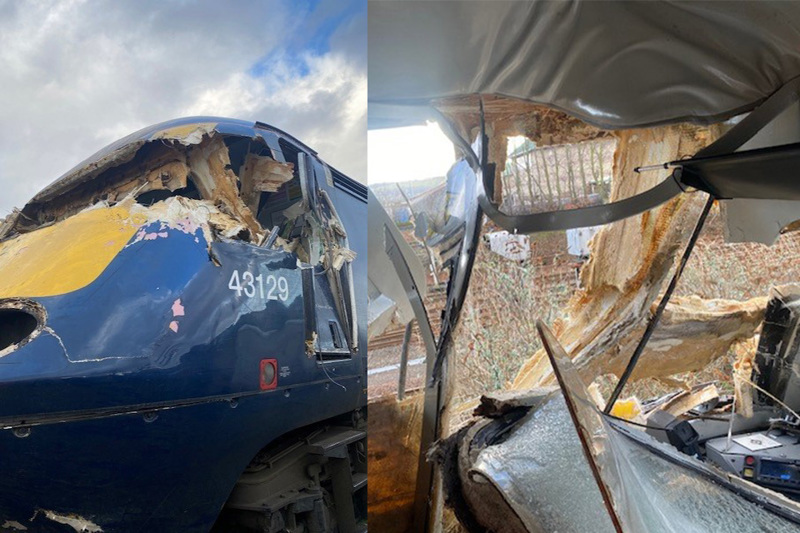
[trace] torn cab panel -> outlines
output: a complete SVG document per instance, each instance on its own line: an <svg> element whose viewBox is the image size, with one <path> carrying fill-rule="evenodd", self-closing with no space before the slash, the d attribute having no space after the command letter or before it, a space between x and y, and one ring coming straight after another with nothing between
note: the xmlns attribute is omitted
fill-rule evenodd
<svg viewBox="0 0 800 533"><path fill-rule="evenodd" d="M323 428L334 423L358 429L365 394L366 290L357 273L366 269L365 188L322 163L313 151L289 135L265 125L225 119L184 119L148 128L106 148L62 177L6 220L0 236L0 442L4 451L0 464L0 515L32 530L61 531L69 518L103 531L209 531L241 475L261 449L302 428ZM362 467L352 460L331 474L323 462L316 482L322 486L303 496L331 523L357 516L358 490L351 489L334 505L323 502L324 486ZM309 161L306 186L301 186L298 158ZM278 507L269 511L277 517L291 511ZM306 202L311 194L319 198L313 208Z"/></svg>

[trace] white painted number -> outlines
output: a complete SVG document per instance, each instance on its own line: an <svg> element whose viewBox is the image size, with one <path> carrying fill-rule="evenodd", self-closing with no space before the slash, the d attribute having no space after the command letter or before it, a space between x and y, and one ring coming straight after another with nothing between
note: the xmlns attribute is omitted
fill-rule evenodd
<svg viewBox="0 0 800 533"><path fill-rule="evenodd" d="M258 293L261 299L287 301L289 298L289 285L287 279L281 276L268 275L265 280L263 275L254 276L251 272L247 271L240 275L239 270L234 270L228 284L228 288L236 292L238 297L241 297L243 292L249 298L254 298L257 292L256 287L256 283L258 286ZM266 295L265 292L265 284L266 286Z"/></svg>
<svg viewBox="0 0 800 533"><path fill-rule="evenodd" d="M289 295L288 282L285 278L281 276L276 278L274 275L269 275L266 280L269 291L267 295L268 300L280 300L284 301L288 300Z"/></svg>
<svg viewBox="0 0 800 533"><path fill-rule="evenodd" d="M289 292L288 285L288 281L283 277L278 277L278 285L280 297L284 301L288 300Z"/></svg>
<svg viewBox="0 0 800 533"><path fill-rule="evenodd" d="M267 295L267 300L277 300L277 297L275 295L275 290L277 287L277 283L275 277L271 275L267 277L267 284L270 289ZM270 286L271 283L271 288Z"/></svg>
<svg viewBox="0 0 800 533"><path fill-rule="evenodd" d="M234 270L229 283L228 288L237 292L237 296L241 296L242 289L239 277L239 274L237 270Z"/></svg>
<svg viewBox="0 0 800 533"><path fill-rule="evenodd" d="M264 299L264 294L263 277L260 273L259 275L256 279L256 281L258 281L259 286L259 290L261 299Z"/></svg>
<svg viewBox="0 0 800 533"><path fill-rule="evenodd" d="M244 272L242 276L242 280L248 285L244 288L244 292L247 297L251 298L255 297L256 291L254 283L254 275L250 272Z"/></svg>

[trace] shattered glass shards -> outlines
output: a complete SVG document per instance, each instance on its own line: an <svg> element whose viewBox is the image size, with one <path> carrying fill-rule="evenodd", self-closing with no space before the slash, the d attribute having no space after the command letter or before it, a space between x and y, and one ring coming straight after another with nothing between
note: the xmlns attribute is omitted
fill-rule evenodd
<svg viewBox="0 0 800 533"><path fill-rule="evenodd" d="M556 531L560 533L613 532L613 527L584 455L562 396L556 395L524 418L508 439L481 452L472 469L497 486L531 532ZM778 533L799 531L798 524L773 513L698 473L663 458L646 447L609 428L607 444L620 476L614 492L616 509L625 531L646 533L771 532Z"/></svg>
<svg viewBox="0 0 800 533"><path fill-rule="evenodd" d="M605 509L601 495L593 478L565 404L563 397L559 394L552 397L538 409L531 412L521 420L513 434L503 443L488 447L480 453L472 469L487 478L498 487L530 531L556 531L564 533L581 533L589 531L600 533L613 532L614 528ZM565 505L569 506L571 512L564 512Z"/></svg>
<svg viewBox="0 0 800 533"><path fill-rule="evenodd" d="M728 487L718 483L726 477L700 474L709 467L696 458L687 456L635 429L617 429L594 405L570 360L549 330L542 328L543 341L549 345L551 358L574 410L575 419L571 417L563 395L554 395L538 409L525 416L506 440L482 451L473 465L473 471L481 474L496 486L532 532L557 531L563 533L593 531L615 531L611 516L605 506L576 429L582 431L587 450L597 466L602 485L608 493L623 531L640 533L773 532L777 533L799 531L798 523L768 510L766 506L783 509L786 516L796 516L797 505L781 495L750 486L737 479L729 479Z"/></svg>

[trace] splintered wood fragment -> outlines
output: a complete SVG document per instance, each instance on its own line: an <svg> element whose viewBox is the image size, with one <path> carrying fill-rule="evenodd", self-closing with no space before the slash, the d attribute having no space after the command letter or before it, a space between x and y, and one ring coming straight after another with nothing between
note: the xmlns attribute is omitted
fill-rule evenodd
<svg viewBox="0 0 800 533"><path fill-rule="evenodd" d="M519 408L532 408L540 404L555 388L536 388L520 391L498 391L487 394L481 396L480 403L473 412L473 416L481 416L491 418L499 418L512 411Z"/></svg>
<svg viewBox="0 0 800 533"><path fill-rule="evenodd" d="M573 359L585 382L592 382L597 376L610 373L620 375L626 366L650 315L650 309L673 265L675 256L688 236L705 199L698 195L682 195L646 213L607 225L592 240L590 260L581 268L581 289L575 292L566 308L566 317L556 328L559 338ZM665 178L664 173L637 174L633 168L656 161L666 161L693 154L717 138L719 131L717 127L705 128L683 125L621 131L613 134L617 139L610 201L623 200L653 187ZM709 312L704 321L716 323L704 329L710 334L698 337L690 326L684 328L666 341L682 341L674 347L654 337L631 379L671 375L704 367L710 361L726 352L723 342L729 340L716 331L720 318ZM514 383L514 388L526 388L553 383L552 373L545 353L541 350L523 365ZM742 321L736 320L729 343L751 334L757 323L750 328L738 328ZM703 348L713 338L721 339L707 353ZM664 330L663 318L658 331Z"/></svg>
<svg viewBox="0 0 800 533"><path fill-rule="evenodd" d="M175 191L186 187L189 170L183 155L175 152L171 161L165 162L158 160L141 175L132 174L113 187L109 187L106 195L109 202L120 201L132 193L139 195L152 191L163 190Z"/></svg>
<svg viewBox="0 0 800 533"><path fill-rule="evenodd" d="M333 267L337 272L341 270L345 263L350 263L356 258L357 254L353 251L345 248L338 247L334 250L333 257Z"/></svg>
<svg viewBox="0 0 800 533"><path fill-rule="evenodd" d="M662 406L661 410L669 413L676 417L684 414L695 407L719 397L719 392L715 384L712 383L692 389L694 390L681 392Z"/></svg>
<svg viewBox="0 0 800 533"><path fill-rule="evenodd" d="M9 234L16 224L21 215L21 213L19 209L14 208L12 212L8 216L3 219L0 219L0 240L2 240Z"/></svg>
<svg viewBox="0 0 800 533"><path fill-rule="evenodd" d="M733 351L736 355L736 360L733 365L733 372L735 392L735 407L738 414L746 418L750 418L755 414L753 410L755 391L751 384L751 380L757 368L755 360L756 356L757 344L754 338L735 346Z"/></svg>
<svg viewBox="0 0 800 533"><path fill-rule="evenodd" d="M606 404L606 400L601 393L599 383L593 382L587 387L587 391L590 397L595 404L599 409L603 409Z"/></svg>
<svg viewBox="0 0 800 533"><path fill-rule="evenodd" d="M239 196L237 177L230 168L230 161L228 149L221 137L215 136L205 139L190 152L189 163L196 184L203 198L211 200L224 212L226 212L241 222L249 231L251 241L258 242L263 235L263 230L251 210L242 200Z"/></svg>
<svg viewBox="0 0 800 533"><path fill-rule="evenodd" d="M150 184L149 190L167 189L173 191L186 187L189 170L185 161L179 160L175 160L166 163L152 170L147 173L146 181Z"/></svg>
<svg viewBox="0 0 800 533"><path fill-rule="evenodd" d="M241 196L246 205L253 211L257 211L260 192L277 192L282 185L293 178L294 165L290 163L283 163L266 156L260 156L249 152L240 173L242 184Z"/></svg>

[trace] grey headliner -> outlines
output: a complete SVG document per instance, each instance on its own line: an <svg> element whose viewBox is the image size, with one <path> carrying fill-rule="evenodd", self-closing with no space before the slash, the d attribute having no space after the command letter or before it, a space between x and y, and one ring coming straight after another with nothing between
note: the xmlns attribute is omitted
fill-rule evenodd
<svg viewBox="0 0 800 533"><path fill-rule="evenodd" d="M484 1L371 2L369 12L369 127L374 128L417 124L432 117L427 106L431 99L475 93L503 95L533 101L561 109L585 121L606 129L628 128L682 121L715 122L749 110L800 72L800 2L608 2Z"/></svg>

